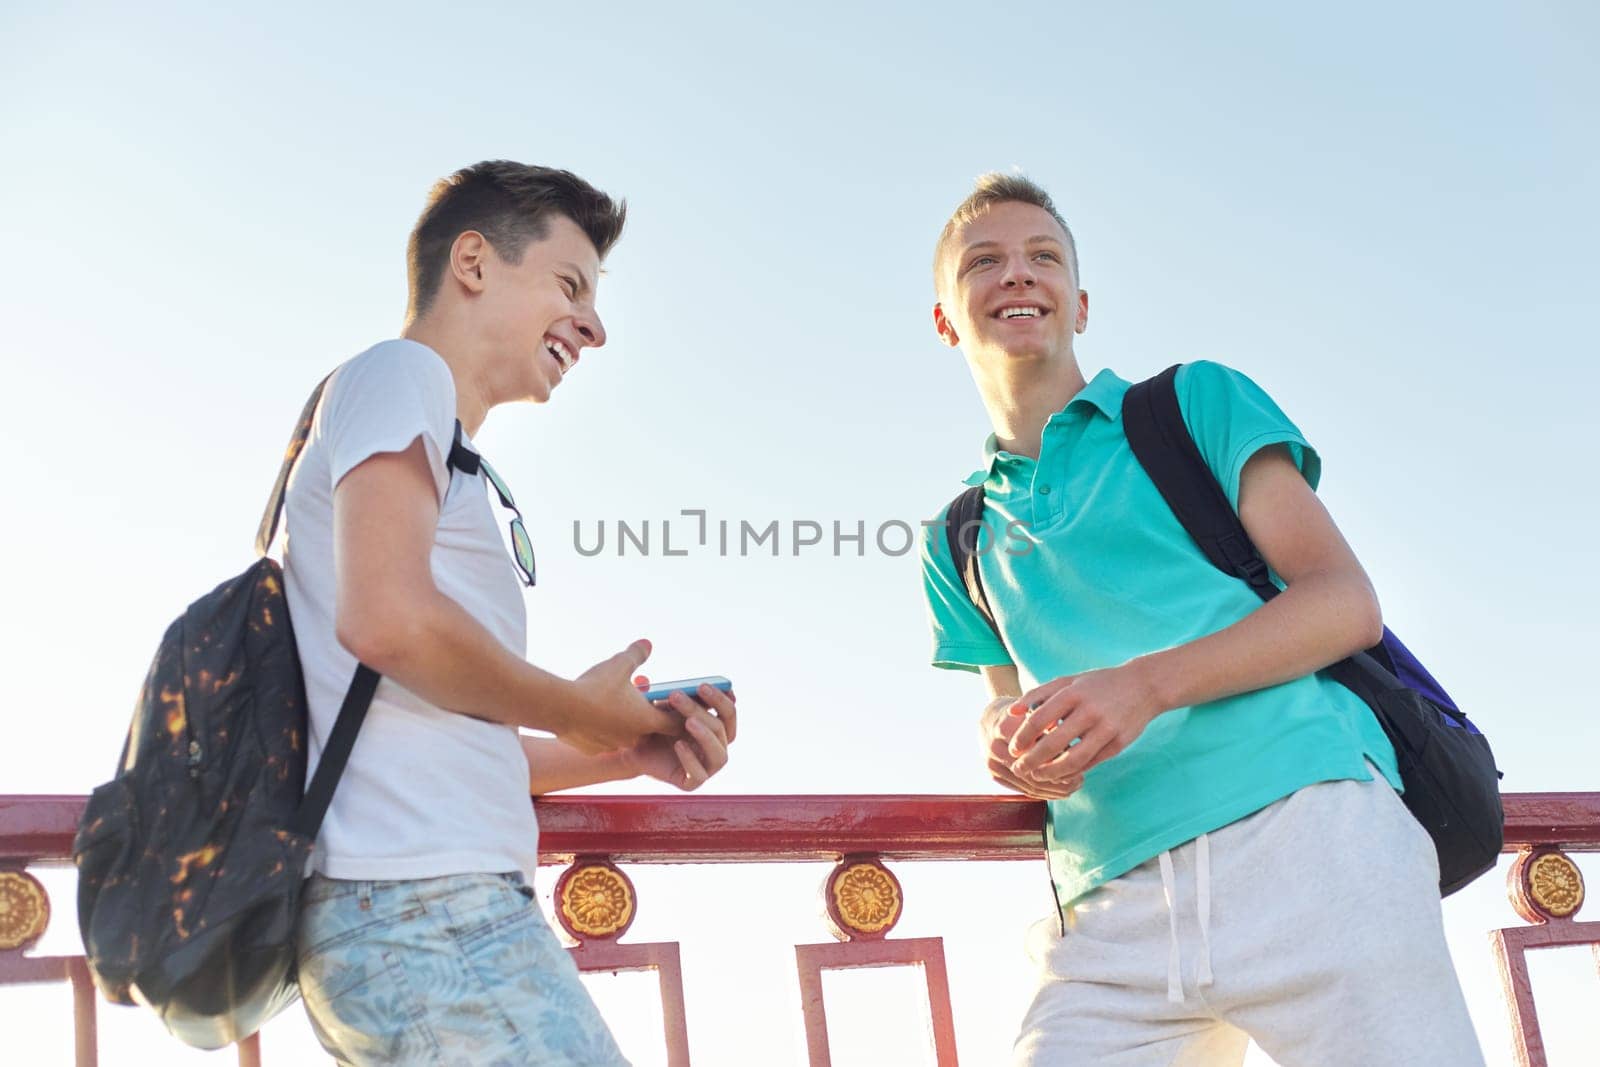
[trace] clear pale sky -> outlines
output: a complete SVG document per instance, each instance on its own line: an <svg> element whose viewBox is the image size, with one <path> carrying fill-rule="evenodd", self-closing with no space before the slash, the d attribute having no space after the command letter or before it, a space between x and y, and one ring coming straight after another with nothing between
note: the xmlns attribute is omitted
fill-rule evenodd
<svg viewBox="0 0 1600 1067"><path fill-rule="evenodd" d="M1597 388L1595 321L1600 21L1585 3L1064 5L1005 10L924 2L901 5L277 4L232 14L219 5L15 4L0 14L0 353L7 369L0 443L7 458L0 793L82 793L110 775L138 685L163 628L188 600L242 566L294 412L320 375L401 325L404 239L432 179L477 159L505 157L568 166L630 202L630 223L599 292L612 342L584 360L547 407L497 411L478 441L518 493L539 551L540 585L530 596L530 658L571 674L643 635L655 641L654 677L727 673L741 692L741 740L713 792L992 792L975 753L976 679L932 671L915 557L876 550L879 524L931 517L977 464L987 424L964 364L931 330L929 256L940 224L982 170L1018 167L1048 187L1075 228L1092 312L1080 360L1136 378L1183 359L1214 358L1245 370L1274 394L1324 456L1323 497L1374 577L1388 618L1492 737L1510 791L1595 789L1593 479L1587 449ZM815 899L825 866L634 869L642 906L631 940L682 939L696 1064L801 1063L792 944L826 939ZM963 1062L1001 1060L1029 995L1021 932L1049 906L1043 864L897 865L909 898L899 934L947 936ZM1445 904L1452 947L1491 1064L1509 1063L1505 1022L1484 930L1516 922L1493 874ZM873 1009L904 1018L910 981L879 973L829 985L845 1063L909 1061L915 1023L868 1035ZM1589 954L1573 950L1534 969L1553 1064L1581 1064L1599 1041ZM0 992L0 1020L38 1063L66 1062L72 1046L65 989ZM686 507L731 524L783 524L781 555L740 557L693 544ZM107 1063L188 1062L140 1014L105 1007ZM639 1064L658 1062L646 987L624 980L595 986ZM297 1008L267 1031L268 1054L297 1062L310 1041ZM73 950L71 876L46 872L57 892L49 950ZM616 520L655 528L651 554L616 555ZM833 555L832 523L868 531L864 555ZM819 522L825 542L793 555L793 521ZM574 522L590 544L601 519L612 527L606 553L576 552ZM687 557L662 555L660 524L669 518Z"/></svg>

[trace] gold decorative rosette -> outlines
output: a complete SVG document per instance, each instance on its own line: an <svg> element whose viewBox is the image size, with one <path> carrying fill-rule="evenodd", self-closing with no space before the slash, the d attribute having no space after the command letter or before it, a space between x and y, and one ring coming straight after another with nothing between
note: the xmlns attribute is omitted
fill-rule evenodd
<svg viewBox="0 0 1600 1067"><path fill-rule="evenodd" d="M1584 885L1581 872L1574 862L1563 853L1553 852L1536 856L1528 865L1527 878L1531 899L1543 910L1555 918L1566 918L1575 913L1582 905L1584 898Z"/></svg>
<svg viewBox="0 0 1600 1067"><path fill-rule="evenodd" d="M0 871L0 950L12 950L24 947L38 940L48 926L50 915L49 898L41 883L30 874L19 871Z"/></svg>
<svg viewBox="0 0 1600 1067"><path fill-rule="evenodd" d="M1567 855L1558 849L1545 847L1522 852L1514 863L1509 873L1511 903L1519 915L1529 922L1542 923L1554 919L1570 919L1581 907L1585 898L1584 882L1580 869Z"/></svg>
<svg viewBox="0 0 1600 1067"><path fill-rule="evenodd" d="M854 858L844 860L834 869L824 888L826 910L835 927L835 935L847 940L863 936L870 938L881 937L898 922L903 906L903 896L898 879L876 858Z"/></svg>
<svg viewBox="0 0 1600 1067"><path fill-rule="evenodd" d="M635 892L631 882L621 870L609 862L579 860L563 874L556 887L556 913L563 927L577 940L612 939L619 937L632 922L635 911Z"/></svg>

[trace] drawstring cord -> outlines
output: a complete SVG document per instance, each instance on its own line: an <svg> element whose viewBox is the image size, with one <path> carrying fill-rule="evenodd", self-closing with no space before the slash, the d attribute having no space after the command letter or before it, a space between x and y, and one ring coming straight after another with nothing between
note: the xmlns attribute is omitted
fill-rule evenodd
<svg viewBox="0 0 1600 1067"><path fill-rule="evenodd" d="M1170 945L1168 975L1168 1001L1180 1005L1184 1000L1180 976L1180 955L1175 902L1175 881L1170 850L1161 852L1159 859L1165 897L1168 910L1170 937Z"/></svg>
<svg viewBox="0 0 1600 1067"><path fill-rule="evenodd" d="M1202 948L1197 977L1197 989L1213 984L1209 930L1211 914L1211 899L1209 835L1201 834L1196 843L1196 885L1197 909ZM1169 920L1168 1002L1181 1005L1185 1000L1181 980L1181 964L1176 905L1176 882L1171 854L1170 850L1160 853L1159 861Z"/></svg>
<svg viewBox="0 0 1600 1067"><path fill-rule="evenodd" d="M1201 834L1198 839L1196 856L1197 906L1202 944L1202 952L1197 979L1197 988L1212 985L1211 950L1209 932L1211 913L1210 853L1208 834Z"/></svg>

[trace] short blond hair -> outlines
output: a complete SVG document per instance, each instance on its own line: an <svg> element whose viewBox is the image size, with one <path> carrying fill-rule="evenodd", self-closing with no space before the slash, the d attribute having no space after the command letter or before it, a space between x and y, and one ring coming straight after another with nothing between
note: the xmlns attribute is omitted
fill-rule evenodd
<svg viewBox="0 0 1600 1067"><path fill-rule="evenodd" d="M933 266L936 293L940 290L942 269L949 245L958 231L999 203L1016 202L1032 205L1046 211L1062 228L1065 234L1069 257L1075 283L1080 281L1079 266L1074 235L1049 195L1042 187L1021 174L992 171L979 176L976 180L973 192L958 206L945 225L936 244Z"/></svg>

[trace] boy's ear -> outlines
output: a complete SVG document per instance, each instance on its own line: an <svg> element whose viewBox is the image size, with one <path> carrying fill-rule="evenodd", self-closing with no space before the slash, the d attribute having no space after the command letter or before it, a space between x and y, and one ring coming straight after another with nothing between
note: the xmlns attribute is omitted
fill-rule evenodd
<svg viewBox="0 0 1600 1067"><path fill-rule="evenodd" d="M947 346L955 347L959 345L960 339L953 326L944 312L941 303L936 303L933 308L933 315L934 323L937 333Z"/></svg>
<svg viewBox="0 0 1600 1067"><path fill-rule="evenodd" d="M449 263L450 272L453 279L471 294L481 292L484 287L484 269L490 248L487 241L479 231L469 230L458 235L452 245Z"/></svg>

